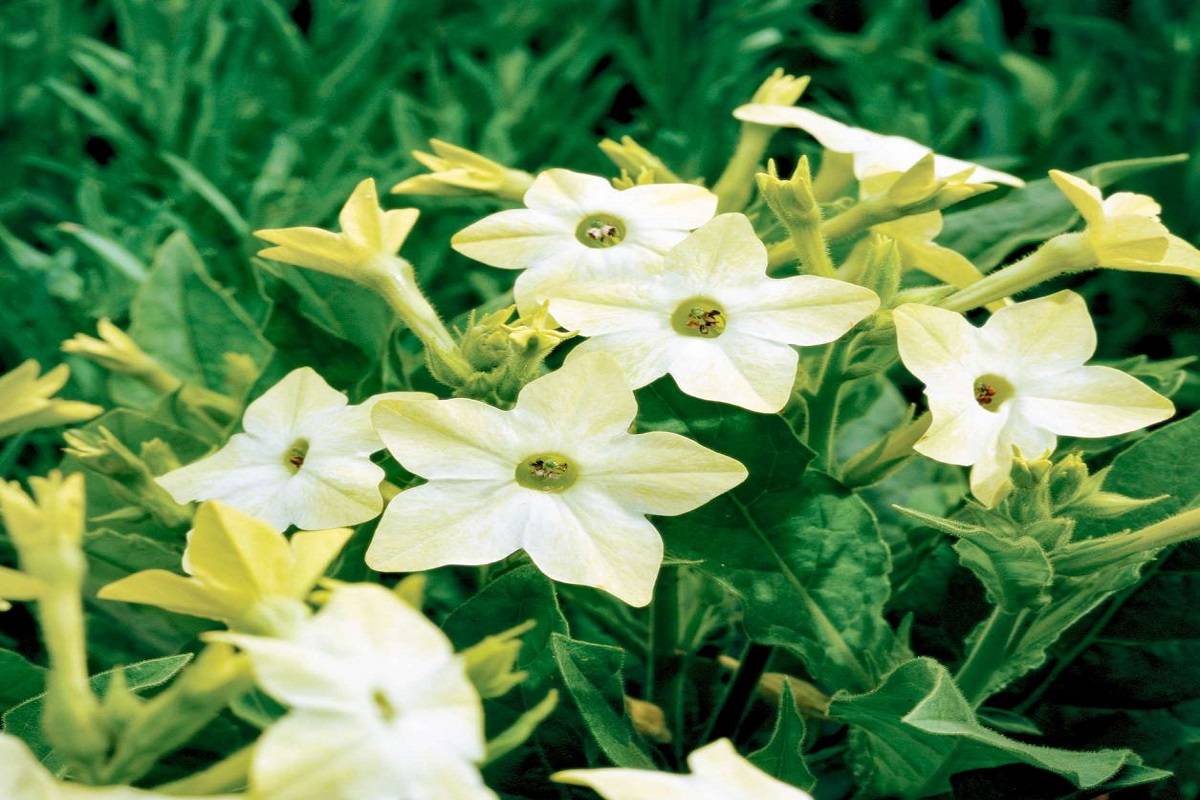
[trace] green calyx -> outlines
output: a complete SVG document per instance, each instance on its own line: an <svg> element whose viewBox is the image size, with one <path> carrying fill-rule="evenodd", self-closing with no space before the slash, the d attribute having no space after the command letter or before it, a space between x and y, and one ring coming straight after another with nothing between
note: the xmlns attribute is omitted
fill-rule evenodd
<svg viewBox="0 0 1200 800"><path fill-rule="evenodd" d="M706 338L717 338L725 331L727 323L727 315L722 305L716 301L705 297L694 297L682 302L672 314L671 321L673 329L682 335Z"/></svg>
<svg viewBox="0 0 1200 800"><path fill-rule="evenodd" d="M515 480L523 487L545 492L560 492L572 486L578 477L578 469L574 462L557 453L534 454L517 464L515 472Z"/></svg>

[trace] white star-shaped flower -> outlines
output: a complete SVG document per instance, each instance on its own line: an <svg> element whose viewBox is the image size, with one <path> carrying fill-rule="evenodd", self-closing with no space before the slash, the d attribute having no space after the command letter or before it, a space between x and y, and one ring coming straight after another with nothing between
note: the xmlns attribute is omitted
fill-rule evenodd
<svg viewBox="0 0 1200 800"><path fill-rule="evenodd" d="M1096 334L1083 298L1072 292L1066 291L999 309L980 329L973 326L960 314L930 306L907 304L894 310L900 355L906 367L924 383L933 419L930 429L913 448L934 460L971 467L971 491L984 505L993 506L1005 492L1015 447L1028 457L1054 451L1058 436L1103 437L1125 433L1165 420L1175 412L1171 402L1133 377L1109 367L1084 365L1096 349Z"/></svg>
<svg viewBox="0 0 1200 800"><path fill-rule="evenodd" d="M357 524L376 516L384 506L379 488L385 472L369 459L382 446L370 423L371 407L382 398L431 398L423 393L394 393L377 396L359 405L349 406L345 395L331 388L312 368L296 368L247 407L243 419L244 433L235 434L221 450L156 479L179 502L216 499L284 531L290 524L309 531Z"/></svg>
<svg viewBox="0 0 1200 800"><path fill-rule="evenodd" d="M526 208L501 211L481 220L454 234L451 244L459 252L491 266L523 270L514 287L515 298L524 313L541 302L545 287L562 280L606 276L628 269L640 269L656 264L669 249L715 214L718 198L705 188L688 184L648 184L617 191L606 178L552 168L538 175L524 197Z"/></svg>
<svg viewBox="0 0 1200 800"><path fill-rule="evenodd" d="M15 736L0 733L0 798L7 800L171 800L172 795L122 786L97 787L58 781L51 774L36 758L23 741ZM207 800L235 800L238 796L225 794L209 796Z"/></svg>
<svg viewBox="0 0 1200 800"><path fill-rule="evenodd" d="M729 739L721 739L694 751L687 757L690 774L682 775L650 770L623 768L578 769L559 772L553 776L557 782L590 787L606 800L813 800L809 794L770 776L739 755Z"/></svg>
<svg viewBox="0 0 1200 800"><path fill-rule="evenodd" d="M805 108L790 106L751 103L739 107L732 113L739 120L777 127L797 128L811 135L828 151L853 157L855 176L859 179L884 173L905 172L926 155L933 152L931 148L905 137L879 134L868 130L853 127ZM970 170L965 183L992 183L1020 187L1025 185L1023 180L1013 175L947 156L935 154L935 177L944 178Z"/></svg>
<svg viewBox="0 0 1200 800"><path fill-rule="evenodd" d="M720 214L670 251L661 267L652 273L613 280L562 284L550 290L550 312L564 326L589 338L572 352L568 362L593 352L612 354L632 387L639 388L668 373L685 393L762 412L776 412L787 403L795 378L799 355L792 345L818 345L837 339L878 308L880 299L869 289L835 279L807 275L776 279L767 277L767 251L744 214Z"/></svg>
<svg viewBox="0 0 1200 800"><path fill-rule="evenodd" d="M494 800L495 796L484 784L476 766L485 752L482 703L447 637L426 618L387 589L373 584L337 587L327 605L287 640L227 633L209 634L210 639L232 642L249 654L258 683L266 693L290 707L289 713L266 730L256 746L251 773L252 796L283 800Z"/></svg>
<svg viewBox="0 0 1200 800"><path fill-rule="evenodd" d="M1086 221L1086 239L1094 252L1099 266L1120 269L1185 275L1200 279L1200 250L1171 232L1160 222L1161 207L1154 199L1146 195L1122 192L1104 198L1099 189L1081 178L1056 170L1051 170L1049 176Z"/></svg>
<svg viewBox="0 0 1200 800"><path fill-rule="evenodd" d="M374 414L375 426L388 449L406 469L430 481L400 493L388 504L367 554L368 565L380 571L420 571L448 564L475 565L496 562L522 548L545 574L555 580L598 587L635 606L648 604L663 555L662 539L645 514L676 515L690 511L740 483L748 475L742 464L674 433L656 432L632 435L628 432L638 407L619 366L608 356L596 354L573 359L571 363L524 386L513 409L507 412L471 399L379 403Z"/></svg>

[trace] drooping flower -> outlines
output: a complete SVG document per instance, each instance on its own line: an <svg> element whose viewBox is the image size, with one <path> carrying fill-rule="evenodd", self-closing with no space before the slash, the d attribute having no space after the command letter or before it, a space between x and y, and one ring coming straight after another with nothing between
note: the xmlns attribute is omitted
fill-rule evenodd
<svg viewBox="0 0 1200 800"><path fill-rule="evenodd" d="M1049 176L1083 217L1086 224L1085 238L1095 254L1095 262L1097 266L1137 271L1177 274L1200 278L1200 250L1169 231L1160 221L1161 207L1154 199L1146 195L1120 191L1104 199L1100 190L1085 180L1066 172L1051 170Z"/></svg>
<svg viewBox="0 0 1200 800"><path fill-rule="evenodd" d="M60 364L39 377L39 365L31 358L0 378L0 438L31 430L79 422L93 418L104 410L99 406L84 402L58 399L52 396L64 387L70 376L69 366Z"/></svg>
<svg viewBox="0 0 1200 800"><path fill-rule="evenodd" d="M125 786L96 787L57 781L37 759L22 740L10 734L0 733L0 796L6 800L169 800L173 795L137 789ZM235 795L211 795L208 800L235 800Z"/></svg>
<svg viewBox="0 0 1200 800"><path fill-rule="evenodd" d="M234 643L249 655L258 683L266 693L291 708L289 712L265 731L256 746L251 772L252 796L281 800L423 800L454 797L463 800L494 800L475 766L484 756L483 704L446 636L416 610L379 585L348 585L337 588L324 608L286 639L227 633L208 634L209 638Z"/></svg>
<svg viewBox="0 0 1200 800"><path fill-rule="evenodd" d="M435 152L412 151L412 157L428 169L429 173L412 176L391 187L391 193L458 197L488 194L519 201L533 181L533 176L523 171L509 168L478 153L437 139L430 139L430 147Z"/></svg>
<svg viewBox="0 0 1200 800"><path fill-rule="evenodd" d="M687 759L691 774L678 775L659 771L624 768L579 769L560 772L552 776L557 782L589 787L606 800L813 800L809 794L770 776L739 755L729 739L722 739L693 751Z"/></svg>
<svg viewBox="0 0 1200 800"><path fill-rule="evenodd" d="M824 344L840 337L879 307L879 299L871 290L832 278L805 275L776 279L767 277L767 252L744 214L724 214L713 219L670 251L660 269L644 276L558 285L550 291L550 311L561 324L589 338L573 351L568 362L594 352L612 354L632 388L639 388L668 373L685 393L701 398L734 404L756 411L775 412L784 406L791 394L799 358L794 346Z"/></svg>
<svg viewBox="0 0 1200 800"><path fill-rule="evenodd" d="M852 157L855 177L859 179L884 173L905 172L933 150L928 147L905 137L881 134L847 125L808 109L794 106L752 103L738 107L733 113L738 120L772 126L797 128L814 137L827 151ZM1024 181L1016 176L966 161L935 153L935 176L942 179L969 170L965 183L993 183L1019 187L1024 186Z"/></svg>
<svg viewBox="0 0 1200 800"><path fill-rule="evenodd" d="M369 457L382 446L370 423L371 408L380 398L429 398L421 393L396 393L378 396L358 405L348 405L346 396L330 387L314 370L304 367L292 371L248 406L243 417L244 433L235 434L222 449L156 479L179 502L216 499L282 530L291 525L310 530L331 528L359 523L376 516L384 505L378 488L385 474Z"/></svg>
<svg viewBox="0 0 1200 800"><path fill-rule="evenodd" d="M554 580L602 588L634 606L647 604L663 557L662 539L645 514L676 515L690 511L740 483L748 473L740 463L673 433L655 432L633 435L628 432L638 407L618 363L601 353L573 358L569 364L524 386L512 411L504 411L471 399L379 403L374 414L376 428L391 453L409 470L430 482L397 494L386 509L367 554L367 564L380 571L419 571L449 564L474 565L495 562L522 548L542 571Z"/></svg>
<svg viewBox="0 0 1200 800"><path fill-rule="evenodd" d="M1066 291L999 309L980 329L971 325L961 314L930 306L905 304L894 311L900 355L906 367L925 384L933 423L913 448L941 462L971 466L971 491L984 505L993 506L1005 492L1016 446L1027 458L1054 451L1058 436L1101 437L1130 432L1169 418L1175 412L1171 402L1133 377L1110 367L1084 365L1096 349L1096 333L1083 298L1072 292Z"/></svg>
<svg viewBox="0 0 1200 800"><path fill-rule="evenodd" d="M561 280L608 276L627 269L644 269L656 264L669 249L714 215L718 198L703 187L687 184L645 184L618 191L606 178L552 168L538 175L524 197L526 208L501 211L471 225L455 234L451 242L456 251L491 266L523 270L513 291L523 314L543 300L545 288Z"/></svg>
<svg viewBox="0 0 1200 800"><path fill-rule="evenodd" d="M297 227L257 230L254 235L275 245L257 253L262 257L352 280L377 292L403 321L432 350L454 350L454 339L418 286L412 265L396 254L416 224L419 213L417 209L384 210L380 205L374 180L369 177L358 184L339 213L340 234L314 227Z"/></svg>
<svg viewBox="0 0 1200 800"><path fill-rule="evenodd" d="M298 532L289 539L274 527L214 500L199 506L181 563L187 577L159 569L140 571L105 586L97 594L101 599L148 604L178 613L223 621L235 629L253 632L272 632L287 625L304 611L300 604L353 533L349 528Z"/></svg>

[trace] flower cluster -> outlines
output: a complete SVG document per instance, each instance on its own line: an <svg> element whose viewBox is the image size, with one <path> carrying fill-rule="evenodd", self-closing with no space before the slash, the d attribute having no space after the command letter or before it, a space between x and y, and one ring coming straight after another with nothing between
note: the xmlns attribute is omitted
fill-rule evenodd
<svg viewBox="0 0 1200 800"><path fill-rule="evenodd" d="M691 554L745 543L686 542L674 555L657 518L710 513L765 548L718 577L745 611L746 626L775 644L798 629L786 615L813 616L813 638L795 646L851 673L832 698L799 679L775 673L781 730L793 707L827 721L838 704L866 703L906 656L912 675L928 666L888 631L859 659L821 606L814 565L834 555L790 552L868 512L817 507L761 525L750 505L780 503L778 483L832 485L823 498L838 503L916 456L970 468L971 513L998 526L1037 523L997 545L966 522L919 518L961 537L970 568L1016 550L1022 569L985 575L989 598L1012 603L1005 580L1048 575L1028 606L1049 604L1052 562L1068 577L1187 538L1178 524L1071 549L1067 512L1125 511L1152 501L1103 492L1077 454L1051 464L1059 439L1126 435L1172 417L1169 397L1115 367L1090 364L1098 338L1083 297L1068 290L1014 303L1010 298L1054 275L1099 267L1200 276L1200 252L1165 229L1152 198L1120 192L1107 198L1080 177L1053 170L1051 177L1086 222L1084 232L1062 232L1027 259L985 275L966 257L937 243L945 209L998 187L1022 188L1021 178L793 106L808 82L776 73L734 116L745 124L737 152L713 190L683 179L633 140L601 145L622 170L614 179L554 168L532 175L439 140L417 158L432 171L397 184L395 193L493 197L512 205L455 233L451 248L488 266L519 271L509 299L471 313L461 331L444 324L398 250L415 228L416 209L384 210L371 178L359 182L339 215L340 232L305 226L257 231L264 259L348 279L376 293L422 343L429 387L443 383L445 398L396 379L367 397L357 386L332 387L312 366L294 368L241 409L242 398L202 395L229 418L206 418L205 437L179 438L180 453L162 439L178 429L164 424L133 446L108 419L67 434L67 456L100 492L151 512L158 568L133 570L99 588L98 597L213 621L200 654L166 689L145 700L113 677L101 698L88 676L81 600L86 578L85 529L140 520L137 509L85 508L82 473L32 480L33 495L0 483L0 511L21 568L0 567L0 602L36 601L50 659L43 730L73 781L58 781L16 737L0 736L0 794L15 800L134 798L239 791L252 800L494 800L482 769L523 743L559 703L557 687L490 720L483 704L527 684L522 641L537 621L474 637L463 651L421 611L426 575L408 576L389 590L377 573L424 573L448 566L478 567L479 589L487 592L490 574L528 574L604 592L595 602L621 621L652 604L645 682L668 707L684 695L679 647L707 635L704 612L680 633L678 566ZM595 687L572 659L566 621L543 636L584 723L608 726L598 745L620 768L566 769L553 778L615 800L662 798L811 800L800 772L769 774L739 754L732 740L767 663L750 650L720 709L683 774L661 771L629 741L636 731L665 746L689 724L682 711ZM256 686L258 740L210 769L152 791L126 788ZM837 430L848 409L876 388L897 360L924 386L927 407L842 464ZM38 378L33 362L0 379L0 436L89 419L102 409L52 397L68 379L63 365ZM144 382L167 408L188 386L107 319L96 338L79 334L63 350ZM815 178L805 156L789 180L758 164L771 134L781 126L807 131L826 151ZM942 705L956 712L999 682L973 654ZM687 399L666 423L644 412L652 391L675 397ZM622 675L611 645L595 643L583 663ZM954 723L993 748L1010 741L974 721ZM889 556L880 538L877 564L847 574L886 577ZM786 583L753 583L752 575L776 570ZM771 605L768 623L752 614L756 603ZM917 286L904 277L913 268L928 274ZM980 764L1011 763L1011 749ZM732 442L735 426L759 438ZM642 711L622 717L613 703Z"/></svg>

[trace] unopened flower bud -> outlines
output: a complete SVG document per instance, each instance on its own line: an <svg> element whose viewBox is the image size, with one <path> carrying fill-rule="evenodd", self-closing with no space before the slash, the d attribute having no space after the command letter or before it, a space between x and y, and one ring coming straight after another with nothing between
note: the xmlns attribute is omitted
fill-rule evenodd
<svg viewBox="0 0 1200 800"><path fill-rule="evenodd" d="M536 621L530 620L498 634L489 636L461 653L468 677L476 687L481 697L487 699L501 696L526 679L529 673L514 669L522 644L519 637L536 626Z"/></svg>
<svg viewBox="0 0 1200 800"><path fill-rule="evenodd" d="M667 725L664 711L661 707L653 703L628 696L624 696L625 708L635 730L641 735L651 741L660 744L670 743L673 739L672 733Z"/></svg>
<svg viewBox="0 0 1200 800"><path fill-rule="evenodd" d="M678 176L654 154L636 142L632 137L623 136L619 143L611 139L603 139L598 146L604 153L627 177L631 177L639 184L646 182L669 183L684 183L683 179Z"/></svg>
<svg viewBox="0 0 1200 800"><path fill-rule="evenodd" d="M57 399L52 396L64 387L70 376L69 367L63 364L50 370L40 377L38 363L30 358L9 373L0 376L0 438L25 431L79 422L93 418L104 410L99 406L82 402Z"/></svg>

